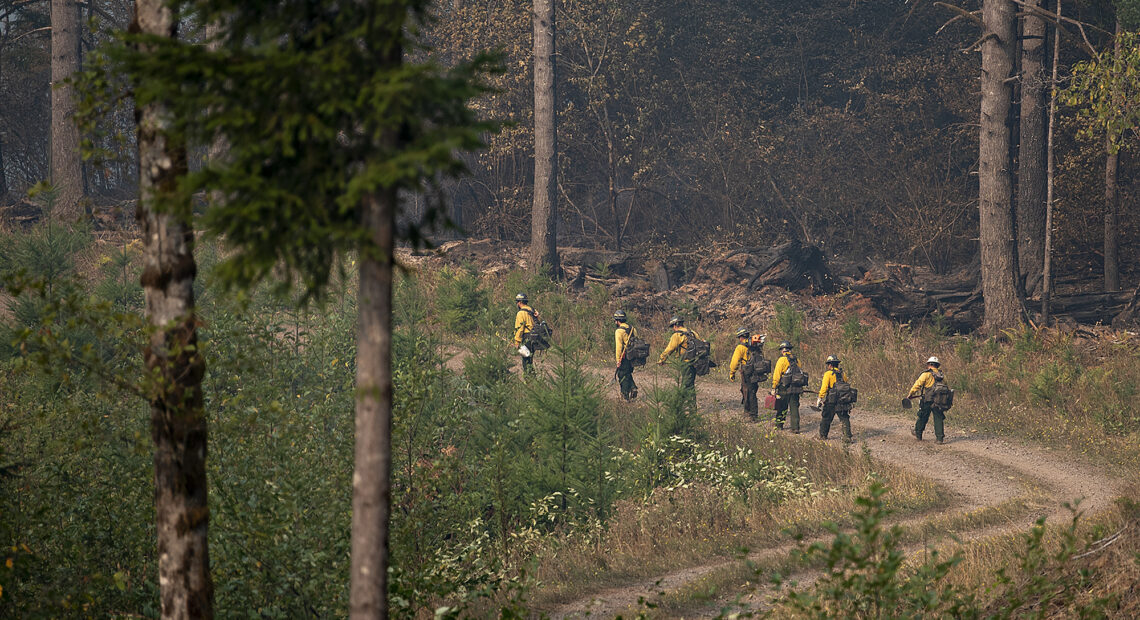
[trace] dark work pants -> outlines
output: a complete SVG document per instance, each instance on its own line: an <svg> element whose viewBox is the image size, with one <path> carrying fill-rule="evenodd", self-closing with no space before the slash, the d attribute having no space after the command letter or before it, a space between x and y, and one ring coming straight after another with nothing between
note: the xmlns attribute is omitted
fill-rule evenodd
<svg viewBox="0 0 1140 620"><path fill-rule="evenodd" d="M692 414L696 412L696 391L695 386L696 370L692 363L688 362L683 362L681 368L681 374L680 379L682 388L686 389L686 398L689 402Z"/></svg>
<svg viewBox="0 0 1140 620"><path fill-rule="evenodd" d="M521 360L522 370L524 374L534 374L534 359L533 354L529 357L524 357L520 356Z"/></svg>
<svg viewBox="0 0 1140 620"><path fill-rule="evenodd" d="M850 439L852 435L849 410L837 410L837 405L833 404L824 404L822 411L822 416L819 431L819 436L827 439L831 424L837 414L843 426L845 438Z"/></svg>
<svg viewBox="0 0 1140 620"><path fill-rule="evenodd" d="M633 364L627 359L623 359L621 363L617 368L616 372L621 392L622 397L629 401L631 394L635 393L637 387L633 378Z"/></svg>
<svg viewBox="0 0 1140 620"><path fill-rule="evenodd" d="M758 409L757 392L759 385L758 383L745 383L742 378L741 386L742 398L742 402L745 412L749 418L755 420L758 416Z"/></svg>
<svg viewBox="0 0 1140 620"><path fill-rule="evenodd" d="M800 400L800 393L793 393L782 396L777 395L775 420L777 428L783 428L786 417L793 432L799 432L800 428L799 410Z"/></svg>
<svg viewBox="0 0 1140 620"><path fill-rule="evenodd" d="M926 426L931 413L933 413L933 421L935 436L938 441L944 439L944 427L945 411L935 407L930 403L921 403L917 413L915 428L916 437L921 438Z"/></svg>

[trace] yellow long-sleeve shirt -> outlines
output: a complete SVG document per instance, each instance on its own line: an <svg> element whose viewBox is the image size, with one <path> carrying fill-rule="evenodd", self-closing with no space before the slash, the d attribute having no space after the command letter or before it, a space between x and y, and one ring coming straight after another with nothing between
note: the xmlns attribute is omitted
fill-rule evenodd
<svg viewBox="0 0 1140 620"><path fill-rule="evenodd" d="M520 308L516 315L514 329L514 344L518 346L522 345L524 335L533 330L534 326L534 310L529 305L523 304Z"/></svg>
<svg viewBox="0 0 1140 620"><path fill-rule="evenodd" d="M779 386L779 380L783 373L789 368L790 364L788 358L788 353L784 352L778 359L775 364L772 375L772 388L775 389Z"/></svg>
<svg viewBox="0 0 1140 620"><path fill-rule="evenodd" d="M659 363L664 363L668 356L675 351L686 351L688 348L688 336L691 335L695 338L699 339L699 335L694 331L686 328L674 331L666 347L660 356Z"/></svg>
<svg viewBox="0 0 1140 620"><path fill-rule="evenodd" d="M624 357L629 344L630 339L634 336L634 329L628 324L623 322L619 324L615 331L615 355L616 363L620 365Z"/></svg>
<svg viewBox="0 0 1140 620"><path fill-rule="evenodd" d="M828 391L834 386L838 378L842 377L844 381L847 381L847 375L842 369L834 370L829 370L825 372L821 380L821 388L819 392L819 399L825 399ZM837 378L837 372L839 376Z"/></svg>
<svg viewBox="0 0 1140 620"><path fill-rule="evenodd" d="M737 372L741 365L746 364L751 360L751 350L746 344L738 344L734 351L730 364L730 379L734 379L736 371Z"/></svg>
<svg viewBox="0 0 1140 620"><path fill-rule="evenodd" d="M928 369L920 375L913 385L908 395L908 398L912 398L923 395L925 391L934 385L935 381L933 371Z"/></svg>

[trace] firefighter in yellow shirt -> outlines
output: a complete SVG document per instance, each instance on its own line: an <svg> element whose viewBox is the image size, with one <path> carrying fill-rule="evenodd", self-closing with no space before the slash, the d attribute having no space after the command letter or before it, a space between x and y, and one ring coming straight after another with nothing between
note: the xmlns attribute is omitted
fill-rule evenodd
<svg viewBox="0 0 1140 620"><path fill-rule="evenodd" d="M528 296L521 292L516 295L515 299L518 310L515 318L513 343L515 348L520 350L522 369L524 373L534 373L533 360L534 352L523 348L526 337L534 328L537 312L528 305Z"/></svg>
<svg viewBox="0 0 1140 620"><path fill-rule="evenodd" d="M794 364L798 369L798 362L792 352L793 345L787 341L780 343L781 355L776 362L772 375L772 393L776 396L775 418L776 428L782 430L786 419L790 426L791 432L797 435L800 431L800 420L799 413L800 395L803 390L803 386L781 386L781 378Z"/></svg>
<svg viewBox="0 0 1140 620"><path fill-rule="evenodd" d="M615 322L615 353L616 365L615 374L619 382L622 398L628 401L637 398L637 387L633 378L633 365L631 360L627 358L627 353L631 339L635 337L635 330L626 322L627 316L624 310L619 309L614 313L613 318Z"/></svg>
<svg viewBox="0 0 1140 620"><path fill-rule="evenodd" d="M944 429L945 411L935 406L927 397L927 391L934 386L937 380L943 380L943 376L940 370L940 361L938 357L932 356L927 361L927 368L916 380L908 394L907 399L920 398L915 427L913 433L917 441L922 441L922 436L929 418L933 414L936 443L940 445L944 443Z"/></svg>
<svg viewBox="0 0 1140 620"><path fill-rule="evenodd" d="M833 355L829 355L825 363L827 368L821 380L821 386L816 404L817 407L822 407L822 417L819 430L819 438L826 440L834 418L837 414L843 426L845 440L850 441L852 437L850 417L850 405L843 405L837 402L828 403L828 394L838 381L848 382L846 372L840 368L840 360Z"/></svg>
<svg viewBox="0 0 1140 620"><path fill-rule="evenodd" d="M669 324L673 331L666 347L659 358L658 365L664 365L668 357L675 352L682 359L681 378L682 387L691 391L691 398L695 404L695 384L696 370L691 362L685 360L685 352L689 349L688 336L699 338L699 335L685 327L682 317L675 316L670 319Z"/></svg>
<svg viewBox="0 0 1140 620"><path fill-rule="evenodd" d="M758 413L757 390L762 379L759 372L755 371L754 358L762 358L763 335L751 336L749 331L745 328L739 328L736 333L738 344L735 349L730 363L729 374L730 380L735 380L737 373L741 374L741 388L742 398L746 419L753 421L758 420Z"/></svg>

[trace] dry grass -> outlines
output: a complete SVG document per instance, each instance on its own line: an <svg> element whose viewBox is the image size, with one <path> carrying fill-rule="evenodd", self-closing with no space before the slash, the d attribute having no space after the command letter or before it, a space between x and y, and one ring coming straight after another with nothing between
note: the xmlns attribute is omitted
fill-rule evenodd
<svg viewBox="0 0 1140 620"><path fill-rule="evenodd" d="M600 587L620 587L686 567L730 561L747 549L766 548L825 533L825 523L849 524L855 497L865 490L871 476L881 477L892 490L887 500L901 515L942 508L945 497L932 482L910 472L871 461L858 450L799 440L736 422L705 425L711 440L734 450L737 446L752 450L758 458L803 466L815 493L776 504L752 495L745 499L701 486L653 494L647 501L629 500L620 502L602 538L590 544L563 544L544 553L535 575L543 584L534 601L542 608L582 597Z"/></svg>

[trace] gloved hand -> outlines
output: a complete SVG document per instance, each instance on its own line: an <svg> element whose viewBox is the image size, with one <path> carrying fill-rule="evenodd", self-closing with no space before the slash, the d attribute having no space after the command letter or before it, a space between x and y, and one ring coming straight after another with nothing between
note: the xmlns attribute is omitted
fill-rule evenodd
<svg viewBox="0 0 1140 620"><path fill-rule="evenodd" d="M730 372L730 380L735 380L735 372Z"/></svg>
<svg viewBox="0 0 1140 620"><path fill-rule="evenodd" d="M909 398L903 398L901 403L903 408L906 409L910 409L911 407L911 403Z"/></svg>
<svg viewBox="0 0 1140 620"><path fill-rule="evenodd" d="M816 405L815 403L816 408L821 408L823 405L823 399L821 398L817 398Z"/></svg>
<svg viewBox="0 0 1140 620"><path fill-rule="evenodd" d="M657 363L657 365L663 365L666 363L662 360L659 360Z"/></svg>
<svg viewBox="0 0 1140 620"><path fill-rule="evenodd" d="M773 389L768 391L769 395L775 396L775 390Z"/></svg>

